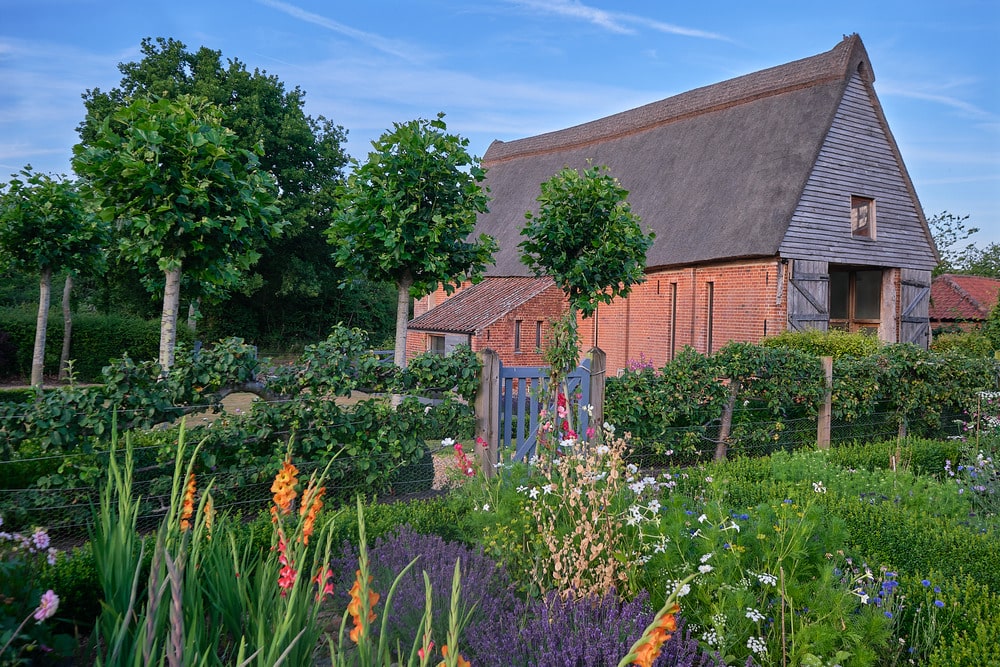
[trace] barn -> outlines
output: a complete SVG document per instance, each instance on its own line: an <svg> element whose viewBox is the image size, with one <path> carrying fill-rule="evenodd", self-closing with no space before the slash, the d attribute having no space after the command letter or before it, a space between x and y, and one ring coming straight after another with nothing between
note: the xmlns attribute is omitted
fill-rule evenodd
<svg viewBox="0 0 1000 667"><path fill-rule="evenodd" d="M442 290L416 302L408 339L408 353L447 348L459 342L496 350L505 364L534 365L551 320L564 307L560 292L548 279L534 277L521 261L518 247L526 211L536 210L540 184L565 166L605 165L629 193L631 208L657 237L647 254L646 281L579 324L582 344L604 348L611 373L639 360L661 366L687 345L708 354L730 341L754 342L785 330L832 329L867 332L885 341L929 345L928 310L931 272L939 260L924 214L874 89L874 72L859 35L847 36L830 51L691 91L575 127L508 142L494 141L482 159L492 197L489 213L480 216L475 234L486 233L498 239L499 250L485 280L447 297Z"/></svg>

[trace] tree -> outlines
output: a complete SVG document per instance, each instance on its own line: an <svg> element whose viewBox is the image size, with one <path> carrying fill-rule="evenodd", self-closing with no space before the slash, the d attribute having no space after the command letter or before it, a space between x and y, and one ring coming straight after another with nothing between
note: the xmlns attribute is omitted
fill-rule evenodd
<svg viewBox="0 0 1000 667"><path fill-rule="evenodd" d="M103 261L103 248L106 238L98 219L87 210L76 183L62 178L34 172L29 165L0 189L0 258L11 268L39 275L38 314L30 380L33 387L42 385L52 274L61 270L72 272L95 267Z"/></svg>
<svg viewBox="0 0 1000 667"><path fill-rule="evenodd" d="M288 339L282 321L315 323L317 313L341 310L336 300L345 273L336 267L322 235L334 208L336 187L343 181L343 171L348 159L342 147L346 137L344 129L321 116L314 118L304 113L305 93L297 87L288 91L278 78L256 69L251 72L238 59L223 61L221 52L203 47L193 52L177 39L143 39L141 60L118 65L123 77L118 87L105 92L98 89L89 90L83 95L88 115L78 128L83 144L91 144L104 120L135 97L153 95L174 98L185 93L205 97L223 112L223 124L235 132L235 147L252 151L263 144L259 167L275 176L281 195L281 214L288 224L282 235L259 248L261 259L233 291L214 295L200 294L200 284L190 283L182 287L192 302L204 296L204 311L210 318L240 321L242 327ZM126 283L116 291L126 295L129 279L126 273L119 281ZM141 310L145 304L139 303L130 308ZM326 337L325 329L317 337Z"/></svg>
<svg viewBox="0 0 1000 667"><path fill-rule="evenodd" d="M928 224L940 257L940 262L933 272L934 276L946 273L962 272L970 254L976 249L973 243L961 244L979 231L977 227L967 227L967 222L970 216L959 216L945 211L928 218Z"/></svg>
<svg viewBox="0 0 1000 667"><path fill-rule="evenodd" d="M259 257L258 248L278 235L284 225L275 202L277 194L274 178L259 168L257 153L235 147L235 134L223 126L221 113L204 99L181 95L177 99L140 97L107 118L91 143L75 145L73 163L76 172L87 178L103 219L117 222L121 254L147 271L153 262L164 279L159 362L165 373L173 363L182 270L195 280L216 288L232 286Z"/></svg>
<svg viewBox="0 0 1000 667"><path fill-rule="evenodd" d="M614 298L628 296L632 286L644 280L645 258L654 238L653 234L643 234L638 217L632 212L627 200L628 193L604 167L589 165L582 173L566 167L541 184L538 213L526 212L527 222L521 233L526 239L521 242L522 260L537 276L549 275L566 295L569 305L567 323L575 334L576 312L586 318L594 314L600 303L610 303ZM575 335L570 336L575 347Z"/></svg>
<svg viewBox="0 0 1000 667"><path fill-rule="evenodd" d="M341 207L327 233L337 265L374 281L393 281L397 288L396 329L394 362L404 368L410 299L423 297L441 285L449 293L465 279L478 282L497 247L495 240L485 234L470 242L477 214L487 212L488 196L481 185L485 172L467 150L468 140L448 133L441 113L433 120L419 119L401 124L372 142L373 150L364 164L356 165L341 193Z"/></svg>

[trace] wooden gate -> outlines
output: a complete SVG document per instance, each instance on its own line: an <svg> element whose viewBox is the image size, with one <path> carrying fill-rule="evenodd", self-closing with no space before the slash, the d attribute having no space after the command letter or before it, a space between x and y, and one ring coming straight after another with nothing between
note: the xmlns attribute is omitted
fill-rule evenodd
<svg viewBox="0 0 1000 667"><path fill-rule="evenodd" d="M534 453L536 445L540 410L543 406L541 401L549 375L548 367L510 367L500 364L500 378L499 417L500 447L513 449L512 461L529 460ZM579 393L579 414L575 423L577 432L582 437L589 425L589 414L584 408L590 404L590 359L583 361L579 368L568 376L568 389L571 395Z"/></svg>
<svg viewBox="0 0 1000 667"><path fill-rule="evenodd" d="M789 331L803 331L811 329L826 331L829 326L829 270L827 262L801 260L792 260L792 269L789 281L787 321Z"/></svg>
<svg viewBox="0 0 1000 667"><path fill-rule="evenodd" d="M926 349L930 343L929 304L931 271L904 269L901 272L901 294L902 310L900 320L900 342L916 344Z"/></svg>

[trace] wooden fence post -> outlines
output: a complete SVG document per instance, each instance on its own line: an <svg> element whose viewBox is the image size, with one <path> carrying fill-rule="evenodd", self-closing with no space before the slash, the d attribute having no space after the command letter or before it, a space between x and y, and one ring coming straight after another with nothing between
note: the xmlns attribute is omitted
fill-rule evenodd
<svg viewBox="0 0 1000 667"><path fill-rule="evenodd" d="M817 445L819 449L829 449L831 440L832 396L833 362L833 358L829 356L825 356L820 358L825 379L825 385L822 403L820 404L817 420Z"/></svg>
<svg viewBox="0 0 1000 667"><path fill-rule="evenodd" d="M475 423L476 433L475 454L486 477L491 478L495 472L494 464L499 460L499 404L500 358L494 350L484 349L478 353L482 366L480 384L475 403Z"/></svg>
<svg viewBox="0 0 1000 667"><path fill-rule="evenodd" d="M590 425L597 433L604 425L604 408L606 377L606 353L598 347L593 347L588 353L591 359L590 372L590 404L592 408L592 415L590 419Z"/></svg>
<svg viewBox="0 0 1000 667"><path fill-rule="evenodd" d="M727 457L728 442L730 437L731 432L732 420L735 408L735 403L741 389L741 382L737 379L730 379L729 390L729 397L722 413L719 435L716 448L715 457L715 461L724 461Z"/></svg>

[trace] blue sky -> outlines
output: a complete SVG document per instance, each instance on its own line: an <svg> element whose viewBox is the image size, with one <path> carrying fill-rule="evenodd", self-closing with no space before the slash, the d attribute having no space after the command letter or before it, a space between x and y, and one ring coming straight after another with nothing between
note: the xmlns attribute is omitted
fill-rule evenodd
<svg viewBox="0 0 1000 667"><path fill-rule="evenodd" d="M88 88L110 89L119 83L118 62L137 60L142 37L173 37L194 50L204 45L279 77L287 87L305 90L307 113L328 117L348 130L348 152L363 160L371 141L394 123L445 112L449 129L470 138L472 151L480 157L493 139L509 140L574 125L698 87L829 50L847 34L859 32L872 60L877 92L926 214L944 211L970 216L970 224L982 228L977 243L1000 241L1000 3L995 0L882 0L827 2L690 2L583 0L405 1L209 0L141 1L95 0L0 0L0 181L30 162L37 170L65 174L84 108L80 96Z"/></svg>

